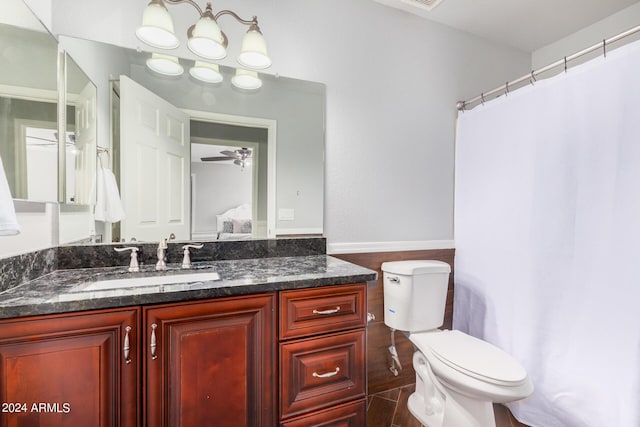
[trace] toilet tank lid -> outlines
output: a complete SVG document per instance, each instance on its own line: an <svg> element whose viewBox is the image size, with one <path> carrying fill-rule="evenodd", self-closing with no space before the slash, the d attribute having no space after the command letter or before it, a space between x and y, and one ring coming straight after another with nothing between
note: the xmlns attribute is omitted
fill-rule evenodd
<svg viewBox="0 0 640 427"><path fill-rule="evenodd" d="M450 273L451 269L449 264L445 262L434 260L405 260L403 261L394 261L382 263L382 271L395 274L408 275L414 275L434 273Z"/></svg>

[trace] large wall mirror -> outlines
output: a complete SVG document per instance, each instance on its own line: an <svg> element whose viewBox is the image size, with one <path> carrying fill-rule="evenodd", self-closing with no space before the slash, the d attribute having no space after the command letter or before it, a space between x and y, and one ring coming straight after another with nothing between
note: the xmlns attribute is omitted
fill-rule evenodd
<svg viewBox="0 0 640 427"><path fill-rule="evenodd" d="M66 124L64 165L65 175L64 195L63 199L65 204L84 205L93 205L95 201L95 185L97 149L97 132L96 113L97 91L96 87L83 70L69 54L65 52L65 97L66 109L65 114Z"/></svg>
<svg viewBox="0 0 640 427"><path fill-rule="evenodd" d="M10 189L14 199L44 202L55 202L59 201L58 170L59 147L58 142L58 43L21 0L5 0L3 4L0 20L0 152Z"/></svg>
<svg viewBox="0 0 640 427"><path fill-rule="evenodd" d="M176 58L185 72L178 76L166 76L151 70L147 64L151 53L60 35L59 41L98 86L98 123L104 115L111 125L98 132L99 144L107 149L109 154L99 155L101 165L112 170L116 175L126 217L105 232L114 241L156 241L173 233L178 240L204 240L262 238L283 235L318 235L323 233L325 85L261 73L262 86L254 91L238 89L229 84L236 70L219 66L224 81L215 84L198 81L189 72L195 61Z"/></svg>
<svg viewBox="0 0 640 427"><path fill-rule="evenodd" d="M21 0L5 0L0 18L0 153L13 199L35 202L59 202L76 205L92 205L94 198L96 143L96 87L69 54L59 53L58 42L48 31ZM67 107L61 111L59 107L62 102Z"/></svg>

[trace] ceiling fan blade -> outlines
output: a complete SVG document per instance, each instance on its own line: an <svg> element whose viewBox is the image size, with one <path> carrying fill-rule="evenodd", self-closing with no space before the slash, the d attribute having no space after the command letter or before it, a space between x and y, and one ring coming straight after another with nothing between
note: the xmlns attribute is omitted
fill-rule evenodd
<svg viewBox="0 0 640 427"><path fill-rule="evenodd" d="M222 150L220 153L226 156L233 157L231 158L236 158L240 157L239 153L236 151Z"/></svg>
<svg viewBox="0 0 640 427"><path fill-rule="evenodd" d="M205 162L208 161L222 161L233 160L236 158L234 157L223 156L220 156L216 157L201 157L201 161Z"/></svg>

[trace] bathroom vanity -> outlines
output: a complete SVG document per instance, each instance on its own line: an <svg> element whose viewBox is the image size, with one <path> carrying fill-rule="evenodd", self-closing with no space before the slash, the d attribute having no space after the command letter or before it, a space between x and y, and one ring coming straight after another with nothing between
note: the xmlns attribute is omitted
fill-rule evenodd
<svg viewBox="0 0 640 427"><path fill-rule="evenodd" d="M305 426L337 420L358 426L365 425L366 399L365 331L367 282L376 278L376 272L306 249L291 256L268 245L261 258L244 258L238 253L216 246L206 262L195 262L196 269L185 272L169 263L169 270L159 273L143 261L140 273L127 273L126 265L58 269L0 292L0 399L4 409L0 414L0 426L19 426L32 421L41 426L275 426ZM116 289L103 284L97 291L92 285L118 279ZM126 278L143 283L130 287L121 284ZM95 254L87 257L95 264L107 263ZM210 281L214 270L220 279ZM196 280L200 272L207 280ZM179 277L188 274L186 283Z"/></svg>

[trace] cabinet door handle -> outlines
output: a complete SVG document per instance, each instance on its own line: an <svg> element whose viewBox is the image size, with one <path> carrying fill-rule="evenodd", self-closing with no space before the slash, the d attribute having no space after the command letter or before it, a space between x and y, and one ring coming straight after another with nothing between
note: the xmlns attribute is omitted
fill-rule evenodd
<svg viewBox="0 0 640 427"><path fill-rule="evenodd" d="M322 374L318 374L317 372L313 372L312 375L313 377L318 378L327 378L332 377L336 375L340 372L340 368L338 367L336 367L335 371Z"/></svg>
<svg viewBox="0 0 640 427"><path fill-rule="evenodd" d="M130 354L130 342L129 333L131 332L132 328L128 325L125 329L125 334L123 347L124 359L126 364L130 364L131 363Z"/></svg>
<svg viewBox="0 0 640 427"><path fill-rule="evenodd" d="M157 328L157 323L156 325L155 323L151 325L152 332L151 333L150 346L151 356L152 360L156 360L158 357L156 353L157 345L156 333L155 332Z"/></svg>
<svg viewBox="0 0 640 427"><path fill-rule="evenodd" d="M320 311L315 309L311 312L314 314L323 315L333 314L339 312L341 308L339 307L341 306L338 306L334 309L324 310Z"/></svg>

